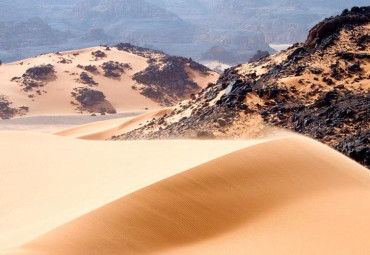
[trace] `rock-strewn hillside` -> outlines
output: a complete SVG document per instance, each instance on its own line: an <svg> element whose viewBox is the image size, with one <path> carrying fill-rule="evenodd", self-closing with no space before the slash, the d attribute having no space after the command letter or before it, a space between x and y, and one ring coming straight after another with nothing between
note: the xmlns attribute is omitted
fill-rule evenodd
<svg viewBox="0 0 370 255"><path fill-rule="evenodd" d="M37 57L0 66L0 86L1 90L0 107L0 118L9 118L28 113L32 115L50 115L84 113L99 113L103 114L130 111L142 111L146 109L156 109L165 106L172 106L198 92L208 84L217 80L219 75L211 71L207 68L187 58L170 56L161 52L133 46L129 44L119 44L115 47L109 47L103 46L73 51L44 54Z"/></svg>
<svg viewBox="0 0 370 255"><path fill-rule="evenodd" d="M257 136L269 131L271 127L285 128L317 139L348 155L359 162L368 166L370 162L369 140L370 136L370 50L369 46L370 40L370 7L354 8L346 10L339 16L328 18L312 28L305 43L297 44L278 54L265 57L256 62L237 66L226 70L216 84L212 84L188 101L182 102L170 113L160 118L155 119L145 126L141 128L114 138L115 139L149 139L181 137L186 138L239 138L249 136Z"/></svg>

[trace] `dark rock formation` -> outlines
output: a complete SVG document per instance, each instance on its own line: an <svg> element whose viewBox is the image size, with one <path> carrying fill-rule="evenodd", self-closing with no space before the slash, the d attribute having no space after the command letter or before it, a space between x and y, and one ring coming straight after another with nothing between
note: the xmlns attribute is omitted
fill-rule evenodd
<svg viewBox="0 0 370 255"><path fill-rule="evenodd" d="M132 69L130 65L126 63L120 63L116 61L109 61L102 64L102 67L104 71L104 76L112 78L120 78L123 73L125 73L125 69L126 70Z"/></svg>
<svg viewBox="0 0 370 255"><path fill-rule="evenodd" d="M350 11L345 9L340 16L336 16L328 18L318 24L311 29L305 43L309 49L315 48L319 47L324 48L332 44L336 40L338 36L338 32L345 26L355 25L359 25L367 23L370 21L370 7L353 7Z"/></svg>
<svg viewBox="0 0 370 255"><path fill-rule="evenodd" d="M369 32L365 25L369 17L369 8L365 7L343 12L341 16L333 17L322 22L312 30L306 44L296 44L277 56L270 56L245 66L240 65L226 70L217 83L192 96L188 104L179 106L172 112L158 119L154 119L146 125L114 139L137 139L180 138L197 138L205 129L218 138L236 138L247 135L259 136L265 127L285 128L314 138L342 152L365 166L369 166L369 145L370 101L369 91L363 88L363 81L370 79L369 73L368 54L359 52L369 50L369 44L358 46L358 41L365 41ZM254 120L260 120L262 125L257 128L250 128L249 123ZM346 48L354 49L350 52L338 51ZM175 115L180 121L170 122ZM182 117L187 111L191 111L190 116ZM323 68L329 66L329 71ZM257 75L257 70L262 73Z"/></svg>
<svg viewBox="0 0 370 255"><path fill-rule="evenodd" d="M347 155L358 162L364 165L370 166L370 131L368 130L364 132L359 131L356 135L350 136L344 139L337 144L335 148L342 153Z"/></svg>
<svg viewBox="0 0 370 255"><path fill-rule="evenodd" d="M209 69L187 58L172 56L168 56L164 55L159 59L151 59L150 64L146 69L135 74L132 78L138 83L146 85L146 88L142 88L141 94L146 96L165 105L171 105L180 99L184 99L189 97L200 90L199 86L189 78L189 76L186 70L187 65L194 70L197 70L207 74Z"/></svg>
<svg viewBox="0 0 370 255"><path fill-rule="evenodd" d="M72 96L83 106L86 107L90 107L94 106L105 99L105 95L100 91L95 90L88 88L83 88L82 87L74 89L74 92L72 92Z"/></svg>

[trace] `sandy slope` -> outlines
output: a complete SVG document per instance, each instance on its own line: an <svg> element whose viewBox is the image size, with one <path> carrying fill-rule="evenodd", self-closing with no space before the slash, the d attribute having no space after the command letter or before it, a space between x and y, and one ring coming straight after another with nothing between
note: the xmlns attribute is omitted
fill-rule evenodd
<svg viewBox="0 0 370 255"><path fill-rule="evenodd" d="M65 136L83 139L92 140L103 140L110 139L112 136L121 134L132 130L139 127L147 121L152 119L163 115L169 112L172 108L166 108L159 110L155 111L135 117L122 118L102 121L90 123L85 125L75 127L55 133L56 135Z"/></svg>
<svg viewBox="0 0 370 255"><path fill-rule="evenodd" d="M92 65L98 67L99 73L94 73L86 72L99 84L91 88L103 92L110 105L118 112L137 111L141 111L145 108L154 109L160 108L159 104L146 97L141 95L138 90L131 89L136 83L131 77L136 73L141 71L148 67L147 58L113 48L108 51L103 47L94 47L85 49L58 53L46 54L16 62L7 64L3 64L0 68L0 94L7 96L12 103L12 107L19 107L24 106L29 107L29 115L33 116L38 115L48 115L77 114L76 107L70 103L72 99L71 94L74 88L87 86L77 81L79 76L84 70L77 68L77 65L87 66ZM26 93L18 83L10 80L14 77L19 77L23 75L28 68L46 64L52 64L56 72L56 77L48 82L44 87L35 89ZM114 79L103 76L102 64L109 61L116 61L130 64L133 70L126 70L120 79ZM200 72L189 69L190 78L200 86L204 87L210 82L215 82L219 76L215 73L211 72L209 76L204 76ZM91 53L98 50L102 51L108 56L96 59ZM38 89L42 90L41 96L34 93ZM67 60L67 63L59 63L63 59ZM31 94L34 98L28 98Z"/></svg>
<svg viewBox="0 0 370 255"><path fill-rule="evenodd" d="M324 254L369 254L368 236L370 232L370 175L366 169L324 145L303 137L291 137L266 141L253 146L249 141L204 141L108 142L104 143L33 134L2 133L1 155L7 155L0 164L2 182L0 186L1 193L6 192L7 196L0 196L0 208L5 216L0 219L1 247L6 248L13 244L20 244L36 236L42 235L18 249L1 254L46 254L50 255L115 254ZM28 145L19 148L17 140ZM48 233L42 234L57 226L61 226ZM17 155L17 161L8 155ZM92 211L80 218L76 216ZM219 157L208 163L203 162ZM102 208L92 210L105 204Z"/></svg>
<svg viewBox="0 0 370 255"><path fill-rule="evenodd" d="M158 181L228 153L238 150L256 142L240 141L231 142L201 141L169 141L105 142L86 141L52 135L22 132L0 132L0 251L26 242L58 226L132 192Z"/></svg>

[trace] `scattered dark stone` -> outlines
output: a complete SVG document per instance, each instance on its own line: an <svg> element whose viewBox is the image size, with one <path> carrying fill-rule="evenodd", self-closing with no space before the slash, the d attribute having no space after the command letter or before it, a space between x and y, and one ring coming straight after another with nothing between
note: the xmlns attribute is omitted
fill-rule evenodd
<svg viewBox="0 0 370 255"><path fill-rule="evenodd" d="M324 76L323 81L329 85L333 85L334 83L334 81L330 78L325 77Z"/></svg>
<svg viewBox="0 0 370 255"><path fill-rule="evenodd" d="M323 71L323 69L319 68L311 68L309 69L312 74L321 74Z"/></svg>
<svg viewBox="0 0 370 255"><path fill-rule="evenodd" d="M350 64L349 63L347 67L349 71L349 72L354 73L363 71L362 70L359 62L355 62L357 63Z"/></svg>
<svg viewBox="0 0 370 255"><path fill-rule="evenodd" d="M222 118L218 119L217 121L220 127L224 127L228 124L226 120Z"/></svg>

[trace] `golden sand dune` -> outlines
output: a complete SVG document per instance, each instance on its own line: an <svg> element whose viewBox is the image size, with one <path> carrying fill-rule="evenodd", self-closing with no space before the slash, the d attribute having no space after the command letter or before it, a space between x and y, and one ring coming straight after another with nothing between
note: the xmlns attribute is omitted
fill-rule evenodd
<svg viewBox="0 0 370 255"><path fill-rule="evenodd" d="M141 56L114 48L108 50L104 47L94 47L85 49L56 53L46 54L16 62L4 64L0 67L0 84L1 90L0 95L5 95L11 104L15 108L24 106L29 108L28 115L32 116L45 115L60 115L79 114L81 110L77 107L79 103L75 99L71 94L76 88L85 87L102 92L106 97L104 102L98 104L96 108L102 107L115 110L117 112L126 112L141 111L145 108L156 109L161 108L161 104L141 95L140 90L144 85L137 82L132 78L135 74L144 70L149 66L148 60L154 60L163 56L159 54L157 56L145 57ZM47 80L42 82L44 85L25 91L25 84L22 85L22 77L29 68L41 66L49 64L52 65L55 71L54 75ZM207 75L187 67L185 71L189 74L189 79L198 84L200 88L206 87L209 82L215 82L219 76L216 72L208 72ZM126 68L123 74L118 78L106 77L102 66L109 61L118 62L122 64L129 64L130 68ZM81 80L80 75L83 71L97 83L94 85L90 84L86 84ZM91 54L98 51L102 52L107 56L100 58L96 58ZM85 71L80 67L93 66L97 70L93 72ZM99 112L98 109L89 109L94 112Z"/></svg>
<svg viewBox="0 0 370 255"><path fill-rule="evenodd" d="M46 232L108 203L137 190L173 175L226 154L256 143L261 141L226 141L222 142L210 141L146 141L124 142L105 142L87 141L45 134L21 132L0 132L0 251L12 247L20 245L37 237Z"/></svg>
<svg viewBox="0 0 370 255"><path fill-rule="evenodd" d="M233 141L171 141L145 142L145 148L140 142L104 143L94 147L97 142L76 140L66 138L23 134L20 138L29 143L38 141L36 148L20 147L12 143L19 134L7 133L8 142L2 142L2 155L17 154L18 161L6 158L0 163L2 180L7 186L0 185L1 192L7 191L7 197L1 196L1 210L7 207L6 217L1 219L1 245L7 247L10 240L27 241L21 236L28 234L27 239L36 235L36 228L40 237L4 254L61 255L104 254L369 254L368 237L370 233L370 175L366 169L328 147L309 139L295 136L261 142ZM56 225L60 226L45 234L47 229ZM26 167L32 160L32 169ZM95 210L90 209L100 207L105 200L105 205ZM4 233L11 233L4 239ZM81 217L76 216L89 212Z"/></svg>
<svg viewBox="0 0 370 255"><path fill-rule="evenodd" d="M122 118L102 121L90 123L85 125L75 127L57 132L56 135L65 136L83 139L90 140L103 140L110 139L112 136L121 134L125 132L128 132L136 128L138 128L145 123L145 121L161 116L169 112L172 108L166 108L159 110L155 111L135 117Z"/></svg>

